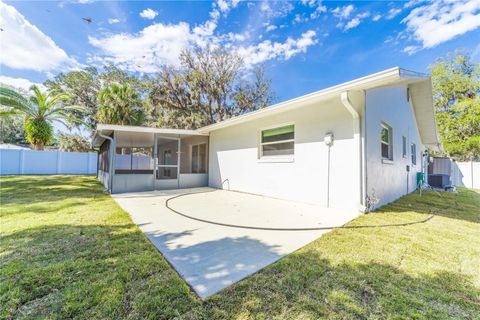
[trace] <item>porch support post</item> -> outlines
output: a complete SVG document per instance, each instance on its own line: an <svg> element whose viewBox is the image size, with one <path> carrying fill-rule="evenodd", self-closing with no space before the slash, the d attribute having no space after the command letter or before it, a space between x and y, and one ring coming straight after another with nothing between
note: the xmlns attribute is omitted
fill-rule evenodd
<svg viewBox="0 0 480 320"><path fill-rule="evenodd" d="M179 134L177 149L178 147L177 154L177 184L179 190L180 188L180 165L181 147L181 137Z"/></svg>
<svg viewBox="0 0 480 320"><path fill-rule="evenodd" d="M156 179L158 167L158 160L157 162L158 157L157 142L157 138L158 138L156 133L154 133L154 137L153 156L153 167L154 165L153 172L153 176L154 174L153 181L153 190L156 190Z"/></svg>

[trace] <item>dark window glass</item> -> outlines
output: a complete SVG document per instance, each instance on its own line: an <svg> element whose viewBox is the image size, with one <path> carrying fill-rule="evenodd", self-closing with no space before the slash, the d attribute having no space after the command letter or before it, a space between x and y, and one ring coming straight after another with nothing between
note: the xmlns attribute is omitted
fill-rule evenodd
<svg viewBox="0 0 480 320"><path fill-rule="evenodd" d="M206 144L201 144L197 145L193 145L192 148L192 158L191 156L192 164L192 173L206 173L206 167L207 163L206 156L207 158L206 149Z"/></svg>
<svg viewBox="0 0 480 320"><path fill-rule="evenodd" d="M417 161L415 160L417 160L416 153L416 146L417 145L413 144L411 146L411 160L413 165L416 165Z"/></svg>
<svg viewBox="0 0 480 320"><path fill-rule="evenodd" d="M292 141L293 142L288 142L272 144L263 145L262 148L263 148L262 153L265 156L289 155L294 155L294 142Z"/></svg>
<svg viewBox="0 0 480 320"><path fill-rule="evenodd" d="M156 179L177 179L177 167L158 167L157 170Z"/></svg>
<svg viewBox="0 0 480 320"><path fill-rule="evenodd" d="M389 158L389 146L387 144L383 144L382 142L381 147L381 152L382 158L390 159Z"/></svg>

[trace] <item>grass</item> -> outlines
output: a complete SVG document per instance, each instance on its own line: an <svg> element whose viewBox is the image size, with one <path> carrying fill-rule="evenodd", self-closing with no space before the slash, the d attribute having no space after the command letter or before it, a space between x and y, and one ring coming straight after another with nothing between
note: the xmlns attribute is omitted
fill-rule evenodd
<svg viewBox="0 0 480 320"><path fill-rule="evenodd" d="M435 217L426 222L402 227L355 229L337 229L274 264L202 302L173 270L130 219L103 190L94 177L74 176L18 176L0 178L1 205L0 218L0 319L16 318L165 319L316 319L320 318L373 319L480 319L480 190L461 189L458 194L430 192L409 195L375 212L352 221L350 225L379 225L423 220L433 212Z"/></svg>

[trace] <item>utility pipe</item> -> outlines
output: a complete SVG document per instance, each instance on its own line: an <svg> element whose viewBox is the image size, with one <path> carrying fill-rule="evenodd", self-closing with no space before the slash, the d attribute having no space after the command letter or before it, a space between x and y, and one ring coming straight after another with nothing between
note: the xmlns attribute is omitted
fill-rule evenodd
<svg viewBox="0 0 480 320"><path fill-rule="evenodd" d="M114 173L113 167L114 163L113 161L115 154L115 144L114 139L99 132L97 132L99 136L110 141L110 146L109 150L110 154L109 161L109 172L108 191L110 193L112 193L113 187L113 171Z"/></svg>
<svg viewBox="0 0 480 320"><path fill-rule="evenodd" d="M359 181L358 183L359 187L360 207L360 211L365 212L366 210L365 199L364 194L362 168L363 168L362 161L362 146L360 137L361 119L359 114L349 99L349 95L348 91L341 92L340 98L342 103L351 115L353 120L354 142L357 147L356 157L358 174Z"/></svg>

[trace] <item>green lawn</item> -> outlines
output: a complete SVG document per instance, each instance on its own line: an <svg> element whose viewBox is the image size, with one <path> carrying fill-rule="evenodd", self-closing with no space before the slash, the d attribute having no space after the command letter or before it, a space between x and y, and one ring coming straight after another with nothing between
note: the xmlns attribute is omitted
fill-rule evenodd
<svg viewBox="0 0 480 320"><path fill-rule="evenodd" d="M400 227L349 229L337 229L243 281L202 302L173 270L131 220L108 195L102 193L102 187L93 177L75 176L24 176L20 177L1 177L0 302L0 318L71 318L94 319L100 318L201 319L315 319L319 318L420 319L480 319L480 191L461 189L458 194L430 192L410 195L376 212L356 219L349 225L379 225L423 220L435 212L436 216L427 222Z"/></svg>

